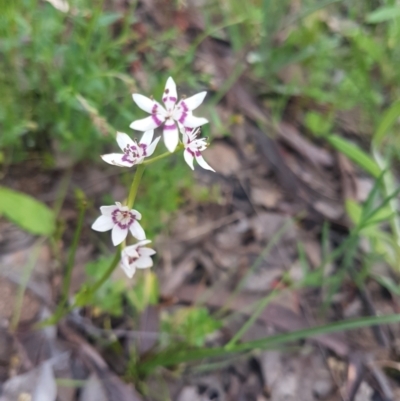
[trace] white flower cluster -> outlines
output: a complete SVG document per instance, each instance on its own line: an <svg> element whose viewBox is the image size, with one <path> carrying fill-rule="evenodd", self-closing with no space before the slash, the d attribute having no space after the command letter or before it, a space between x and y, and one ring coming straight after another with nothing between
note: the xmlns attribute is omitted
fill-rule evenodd
<svg viewBox="0 0 400 401"><path fill-rule="evenodd" d="M200 105L206 96L206 92L201 92L193 96L178 101L175 81L170 77L167 81L162 99L165 107L154 100L139 94L133 94L133 100L141 109L152 115L148 117L132 122L130 128L145 132L139 142L133 140L125 133L117 132L116 139L119 146L123 153L113 153L100 156L105 162L121 167L131 167L142 163L148 157L152 156L161 137L154 138L154 129L164 124L163 131L163 137L165 145L170 153L175 151L179 142L179 131L182 135L183 151L184 159L190 168L194 169L194 158L203 169L214 171L203 158L201 152L207 148L208 144L205 138L197 138L201 126L209 122L205 118L194 117L192 111ZM116 205L100 207L101 214L92 225L92 229L101 232L112 230L112 241L115 247L124 242L129 232L139 241L135 245L124 247L121 253L121 261L120 265L130 279L137 269L152 267L153 262L150 256L154 255L155 251L146 247L151 241L146 239L145 233L139 222L141 214L137 211L116 201Z"/></svg>

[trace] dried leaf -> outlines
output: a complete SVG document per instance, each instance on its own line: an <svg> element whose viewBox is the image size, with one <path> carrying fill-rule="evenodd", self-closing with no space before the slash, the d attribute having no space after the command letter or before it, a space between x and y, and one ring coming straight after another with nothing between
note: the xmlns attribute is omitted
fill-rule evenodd
<svg viewBox="0 0 400 401"><path fill-rule="evenodd" d="M12 401L19 400L22 394L26 393L31 396L31 401L55 401L57 397L57 388L53 371L52 361L46 361L34 369L26 373L13 377L6 382L3 387L3 393L0 401Z"/></svg>
<svg viewBox="0 0 400 401"><path fill-rule="evenodd" d="M79 401L109 401L103 385L96 374L92 373L86 383L84 387L80 396Z"/></svg>

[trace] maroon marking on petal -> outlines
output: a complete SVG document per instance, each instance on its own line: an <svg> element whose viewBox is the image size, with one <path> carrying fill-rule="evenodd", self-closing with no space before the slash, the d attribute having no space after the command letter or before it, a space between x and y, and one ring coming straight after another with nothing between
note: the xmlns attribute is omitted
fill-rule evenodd
<svg viewBox="0 0 400 401"><path fill-rule="evenodd" d="M116 209L112 212L112 215L111 213L113 223L116 224L118 223L117 218L118 217L116 217L119 211L120 210Z"/></svg>
<svg viewBox="0 0 400 401"><path fill-rule="evenodd" d="M157 125L158 126L162 124L162 121L158 118L156 114L152 114L152 118L153 120Z"/></svg>
<svg viewBox="0 0 400 401"><path fill-rule="evenodd" d="M183 124L187 116L187 113L183 113L179 119L178 121L182 124Z"/></svg>
<svg viewBox="0 0 400 401"><path fill-rule="evenodd" d="M172 123L174 124L170 125L165 124L164 129L165 130L175 130L176 128L176 124Z"/></svg>
<svg viewBox="0 0 400 401"><path fill-rule="evenodd" d="M139 144L140 148L142 149L143 155L143 156L147 156L147 145L145 144Z"/></svg>
<svg viewBox="0 0 400 401"><path fill-rule="evenodd" d="M169 89L165 89L165 93L168 94L169 93Z"/></svg>
<svg viewBox="0 0 400 401"><path fill-rule="evenodd" d="M157 104L154 104L152 109L151 113L154 114L157 112L158 106Z"/></svg>
<svg viewBox="0 0 400 401"><path fill-rule="evenodd" d="M161 100L165 103L166 102L168 98L166 97L165 97Z"/></svg>
<svg viewBox="0 0 400 401"><path fill-rule="evenodd" d="M131 264L133 263L139 259L139 257L130 257L129 255L128 260L130 265Z"/></svg>
<svg viewBox="0 0 400 401"><path fill-rule="evenodd" d="M171 97L170 95L169 100L175 102L177 101L177 98L172 96Z"/></svg>
<svg viewBox="0 0 400 401"><path fill-rule="evenodd" d="M189 111L189 109L184 101L182 101L181 104L180 104L184 111L185 112Z"/></svg>
<svg viewBox="0 0 400 401"><path fill-rule="evenodd" d="M190 149L191 148L186 148L187 151L193 156L195 156L195 152Z"/></svg>
<svg viewBox="0 0 400 401"><path fill-rule="evenodd" d="M124 154L122 158L122 161L126 161L130 163L134 163L134 162L131 158L130 160L130 155L128 154Z"/></svg>
<svg viewBox="0 0 400 401"><path fill-rule="evenodd" d="M195 153L196 158L197 157L201 156L201 152L197 150Z"/></svg>

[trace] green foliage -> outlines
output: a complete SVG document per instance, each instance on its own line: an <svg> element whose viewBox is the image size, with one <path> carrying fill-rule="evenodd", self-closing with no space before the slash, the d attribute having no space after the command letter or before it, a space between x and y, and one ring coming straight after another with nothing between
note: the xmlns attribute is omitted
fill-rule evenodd
<svg viewBox="0 0 400 401"><path fill-rule="evenodd" d="M148 305L157 305L159 298L159 290L158 281L157 277L155 273L151 271L144 271L141 275L139 271L137 275L137 280L134 287L126 294L128 302L137 310L141 312L145 310Z"/></svg>
<svg viewBox="0 0 400 401"><path fill-rule="evenodd" d="M181 338L184 343L188 346L193 346L200 347L204 345L206 338L206 336L221 327L221 322L214 319L206 308L198 307L192 307L188 308L181 308L171 314L165 314L162 319L162 331L174 338Z"/></svg>
<svg viewBox="0 0 400 401"><path fill-rule="evenodd" d="M2 215L9 219L23 229L32 233L33 234L49 236L55 231L55 217L53 211L49 209L46 205L25 194L0 186L0 216Z"/></svg>
<svg viewBox="0 0 400 401"><path fill-rule="evenodd" d="M383 22L392 20L400 17L400 7L398 6L389 6L385 7L381 7L367 15L366 22L373 24L375 24Z"/></svg>
<svg viewBox="0 0 400 401"><path fill-rule="evenodd" d="M81 306L90 305L97 308L102 312L106 312L114 316L121 316L123 312L124 302L126 300L135 312L141 312L149 305L157 304L159 295L157 276L151 271L139 271L136 272L134 280L135 286L128 285L126 280L117 280L109 279L94 293L88 290L89 287L83 288L77 296L76 302ZM86 265L85 270L91 281L95 282L104 276L114 257L110 257L102 257L95 261L91 262Z"/></svg>
<svg viewBox="0 0 400 401"><path fill-rule="evenodd" d="M112 76L113 72L123 73L128 67L128 57L120 57L126 38L123 33L113 42L112 33L107 27L118 16L101 12L100 1L90 2L85 1L75 5L77 13L67 15L57 10L48 3L35 0L21 0L18 8L1 20L0 30L7 33L0 42L0 51L3 56L0 61L0 89L3 99L0 108L0 123L2 134L0 140L0 147L13 147L16 152L24 147L41 148L46 145L46 140L50 139L53 144L57 142L62 150L73 149L78 159L92 152L93 148L99 150L106 130L99 118L87 111L77 99L82 95L97 113L119 126L122 122L120 108L127 109L129 101L125 86L119 80Z"/></svg>
<svg viewBox="0 0 400 401"><path fill-rule="evenodd" d="M106 312L114 316L121 316L123 311L123 296L126 290L126 285L123 280L108 280L93 294L87 294L83 291L79 300L81 305L91 305L99 309L103 312ZM94 280L92 281L98 280L105 274L112 261L113 257L102 257L97 260L88 263L85 268L86 274Z"/></svg>
<svg viewBox="0 0 400 401"><path fill-rule="evenodd" d="M379 166L374 160L374 159L361 149L360 147L337 135L331 135L326 136L327 141L337 150L347 156L367 172L377 179L380 176L382 171Z"/></svg>

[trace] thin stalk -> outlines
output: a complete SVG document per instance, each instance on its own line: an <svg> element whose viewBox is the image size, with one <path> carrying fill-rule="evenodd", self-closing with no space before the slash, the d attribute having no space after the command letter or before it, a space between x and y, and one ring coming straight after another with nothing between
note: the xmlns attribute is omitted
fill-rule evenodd
<svg viewBox="0 0 400 401"><path fill-rule="evenodd" d="M72 275L73 267L74 267L75 257L83 225L84 218L86 207L86 203L83 201L81 201L80 208L80 214L79 212L77 227L75 231L71 248L69 253L66 270L65 277L63 282L61 300L59 304L55 313L54 318L57 321L59 321L61 317L65 315L64 310L68 302L69 293ZM69 310L69 308L66 309Z"/></svg>
<svg viewBox="0 0 400 401"><path fill-rule="evenodd" d="M145 165L141 164L137 167L134 178L132 182L128 197L127 205L129 209L133 209L132 208L134 204L138 189L143 173L145 169Z"/></svg>
<svg viewBox="0 0 400 401"><path fill-rule="evenodd" d="M144 161L141 165L147 165L159 160L160 160L173 154L176 153L184 148L184 146L181 142L172 153L170 152L166 152L160 155Z"/></svg>
<svg viewBox="0 0 400 401"><path fill-rule="evenodd" d="M225 348L228 350L232 349L248 330L250 329L266 307L278 294L279 290L276 289L262 299L259 303L256 309L250 317L246 322L232 338L226 345Z"/></svg>
<svg viewBox="0 0 400 401"><path fill-rule="evenodd" d="M223 315L229 308L230 304L237 296L243 287L246 281L249 277L261 263L264 259L269 254L272 249L278 242L286 232L292 222L291 220L288 220L273 236L267 245L257 258L253 264L239 282L235 289L232 293L228 298L226 302L216 314L219 317Z"/></svg>
<svg viewBox="0 0 400 401"><path fill-rule="evenodd" d="M276 335L235 345L228 349L224 347L193 349L183 348L164 351L140 362L139 367L140 374L149 374L159 366L169 366L206 358L225 356L231 354L242 352L250 351L254 349L265 349L275 347L288 342L326 334L376 325L381 324L390 324L400 322L400 314L393 314L389 315L358 318L300 330L288 333Z"/></svg>
<svg viewBox="0 0 400 401"><path fill-rule="evenodd" d="M109 278L117 266L120 260L120 247L118 247L114 257L109 267L100 279L98 280L91 286L87 289L88 293L92 294L96 292ZM130 209L133 207L142 176L145 169L145 165L141 164L137 167L134 178L132 182L128 197L127 205Z"/></svg>
<svg viewBox="0 0 400 401"><path fill-rule="evenodd" d="M89 289L89 291L93 293L95 292L106 282L113 272L118 264L120 260L120 252L119 248L118 248L112 261L109 267L100 279L92 285Z"/></svg>

